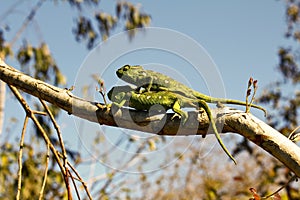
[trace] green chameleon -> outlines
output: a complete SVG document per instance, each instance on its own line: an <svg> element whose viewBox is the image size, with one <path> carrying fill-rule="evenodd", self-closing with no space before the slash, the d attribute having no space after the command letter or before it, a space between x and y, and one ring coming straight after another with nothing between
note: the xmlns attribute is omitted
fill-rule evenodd
<svg viewBox="0 0 300 200"><path fill-rule="evenodd" d="M225 152L236 165L236 162L232 155L229 152L223 143L219 135L211 112L207 104L204 100L193 98L193 99L185 97L179 94L167 91L153 91L147 92L147 91L140 93L135 89L129 86L116 86L109 91L107 95L112 102L119 107L128 106L136 109L137 110L148 110L154 105L158 104L165 108L166 110L171 109L176 113L182 117L183 124L187 121L188 115L185 111L181 110L182 107L204 108L212 125L213 131L220 145Z"/></svg>
<svg viewBox="0 0 300 200"><path fill-rule="evenodd" d="M134 66L126 65L118 69L116 73L119 78L127 82L135 85L140 88L143 87L148 91L169 91L180 94L184 96L189 98L202 100L208 103L217 103L232 104L248 106L245 102L237 100L228 99L222 98L217 98L206 95L196 91L164 74L150 70L146 70L141 66ZM262 110L266 117L267 111L263 107L253 104L249 106Z"/></svg>
<svg viewBox="0 0 300 200"><path fill-rule="evenodd" d="M140 93L137 90L130 86L126 85L127 86L116 86L111 89L107 94L108 98L116 105L120 108L120 107L124 106L128 106L137 110L149 110L154 105L161 105L165 110L172 109L176 113L181 116L184 125L187 120L188 116L187 112L180 109L183 107L190 107L199 108L199 103L203 108L202 103L203 102L196 99L191 99L178 94L167 91L159 91L155 92L153 91Z"/></svg>

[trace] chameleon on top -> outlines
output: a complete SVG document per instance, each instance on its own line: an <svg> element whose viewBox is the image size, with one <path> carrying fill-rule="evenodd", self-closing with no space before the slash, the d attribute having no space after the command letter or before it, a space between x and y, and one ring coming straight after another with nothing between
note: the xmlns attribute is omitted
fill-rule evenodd
<svg viewBox="0 0 300 200"><path fill-rule="evenodd" d="M217 103L219 102L225 104L231 104L242 105L247 106L246 102L241 101L237 100L222 98L217 98L206 95L194 90L187 86L181 83L166 75L150 70L145 69L141 66L138 65L134 66L126 65L118 69L116 73L119 78L127 82L135 85L140 88L143 87L148 91L169 91L180 94L186 97L191 98L196 98L204 101L208 103ZM267 112L263 107L253 104L249 106L259 109L263 111L266 117Z"/></svg>
<svg viewBox="0 0 300 200"><path fill-rule="evenodd" d="M184 125L188 118L188 113L180 109L183 107L190 107L198 109L203 107L206 112L210 122L211 122L213 131L216 137L218 142L222 148L232 161L236 164L235 160L223 143L219 135L211 112L206 102L202 100L194 98L192 99L173 92L167 91L153 91L140 93L134 88L130 86L127 85L123 86L116 86L111 89L107 94L108 98L116 105L120 108L120 107L124 106L128 106L137 110L150 110L151 107L155 105L161 105L165 110L172 109L176 113L181 116Z"/></svg>

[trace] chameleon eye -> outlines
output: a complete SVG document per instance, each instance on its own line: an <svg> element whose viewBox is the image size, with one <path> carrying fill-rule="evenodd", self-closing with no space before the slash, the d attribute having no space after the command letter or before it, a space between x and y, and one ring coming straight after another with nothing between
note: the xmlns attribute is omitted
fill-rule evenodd
<svg viewBox="0 0 300 200"><path fill-rule="evenodd" d="M124 71L125 70L126 72L129 68L130 70L130 65L125 65Z"/></svg>
<svg viewBox="0 0 300 200"><path fill-rule="evenodd" d="M131 67L128 65L126 65L122 68L124 68L124 71L126 71Z"/></svg>

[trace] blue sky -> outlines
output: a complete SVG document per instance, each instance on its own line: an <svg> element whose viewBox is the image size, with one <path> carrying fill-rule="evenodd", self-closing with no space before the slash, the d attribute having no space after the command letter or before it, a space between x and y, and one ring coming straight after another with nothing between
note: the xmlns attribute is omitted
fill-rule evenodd
<svg viewBox="0 0 300 200"><path fill-rule="evenodd" d="M261 89L276 77L275 68L278 62L277 51L280 45L285 44L284 35L285 28L284 9L284 4L280 1L269 0L263 1L244 1L234 0L229 2L211 1L194 1L184 4L180 1L174 0L171 4L165 1L164 2L142 1L143 10L151 14L152 18L152 26L172 29L180 32L192 38L205 48L216 64L220 71L225 84L227 97L240 99L244 99L245 86L249 77L252 76L258 80L260 89ZM50 43L50 47L55 54L58 63L62 65L64 73L66 74L70 82L74 80L76 69L89 52L83 50L82 45L77 45L74 40L70 35L71 23L72 20L67 13L70 9L57 6L59 12L44 8L42 12L38 12L42 17L39 24L43 36L46 41ZM102 10L109 12L113 12L114 6L111 1L101 1ZM54 18L53 20L43 23L45 19ZM134 60L128 62L136 63ZM175 67L179 64L174 63Z"/></svg>
<svg viewBox="0 0 300 200"><path fill-rule="evenodd" d="M233 0L226 3L214 0L210 1L193 1L184 4L180 1L176 0L171 3L154 1L141 1L142 9L152 15L152 26L172 29L180 32L194 39L205 48L216 64L222 75L226 88L227 95L233 98L243 98L246 83L250 75L258 79L260 88L267 84L274 79L275 69L278 59L276 54L279 46L285 43L284 36L285 27L284 18L284 2L272 0L261 1L257 0L253 1L245 1ZM73 27L74 18L74 14L66 3L58 3L54 6L52 2L47 2L38 12L37 16L34 22L25 33L23 37L30 37L36 41L45 41L49 44L50 48L62 70L68 78L68 83L73 84L77 70L89 52L81 45L77 44L70 33ZM12 30L21 26L20 16L26 16L28 9L33 5L32 1L21 1L20 5L16 7L15 12L6 17L2 22L10 23ZM109 12L114 12L114 4L107 0L103 0L100 4L100 9ZM2 14L11 5L13 5L13 1L5 1L1 7ZM14 17L18 17L18 21L14 20ZM14 35L13 30L10 34ZM139 1L131 1L136 3Z"/></svg>
<svg viewBox="0 0 300 200"><path fill-rule="evenodd" d="M185 4L178 0L168 1L155 1L130 1L134 3L140 2L144 11L151 14L152 18L151 26L171 29L181 33L191 38L200 44L208 53L219 70L226 92L226 97L235 99L244 100L247 82L251 75L259 81L259 92L272 81L279 77L275 69L278 62L277 51L280 46L287 43L283 36L286 29L284 14L284 1L266 0L255 0L249 1L241 0L219 1L215 0L205 1L189 1ZM84 45L76 43L71 32L74 25L74 14L66 3L59 3L54 6L52 1L45 3L38 13L34 21L24 33L24 38L29 37L35 42L46 41L62 71L67 77L69 86L73 85L78 74L79 68L90 52L85 49ZM13 12L6 16L1 15L1 24L6 23L10 25L12 31L5 37L10 38L21 25L20 16L25 17L33 4L32 1L21 1ZM155 63L161 59L163 64L168 63L179 71L184 68L183 63L163 53L159 56L146 51L136 56L129 56L127 63L137 64L142 61L148 61L150 56L156 56ZM74 137L73 132L74 122L67 114L63 114L61 121L62 130L66 131L65 139L70 147L74 145ZM109 0L101 0L99 11L114 12L114 4ZM16 113L11 111L17 109L15 101L8 101L6 108L6 121ZM3 1L0 10L1 14L17 1ZM121 66L115 66L109 79L117 80L113 71ZM187 77L192 76L192 72L187 71ZM117 29L112 35L119 33L121 29ZM19 133L20 129L16 128L15 133ZM97 74L97 65L93 69ZM11 66L17 65L12 60ZM257 115L263 120L262 114ZM108 89L113 85L107 85ZM12 98L8 95L8 99Z"/></svg>

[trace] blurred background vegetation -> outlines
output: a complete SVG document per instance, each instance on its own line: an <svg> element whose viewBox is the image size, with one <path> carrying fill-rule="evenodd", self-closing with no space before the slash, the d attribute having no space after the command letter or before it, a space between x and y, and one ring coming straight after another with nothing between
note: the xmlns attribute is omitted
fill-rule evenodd
<svg viewBox="0 0 300 200"><path fill-rule="evenodd" d="M175 164L154 173L143 173L143 167L148 161L144 160L140 167L141 173L130 175L114 169L106 169L104 175L85 181L92 195L96 199L248 199L252 197L250 187L255 188L258 194L262 196L268 195L287 182L291 176L291 172L279 162L264 152L258 147L241 138L233 138L234 144L233 152L235 156L239 155L239 167L233 166L228 162L210 157L200 161L197 157L200 150L195 142L183 156L175 152L184 147L179 143L173 144L177 147L174 151L166 152L166 161L177 158ZM16 60L24 73L29 74L33 77L60 87L66 87L67 80L60 67L55 61L54 54L44 40L35 45L24 34L29 24L33 22L37 14L46 2L56 4L59 8L60 4L68 4L73 14L73 28L68 36L62 37L72 37L85 48L91 49L101 41L106 40L116 28L129 31L127 36L133 41L137 28L141 28L151 25L151 13L144 12L147 8L141 9L141 5L123 1L112 1L111 4L116 8L114 13L98 11L102 1L94 0L59 0L49 1L39 0L26 11L26 17L20 15L18 20L22 22L16 34L8 41L5 35L10 34L10 24L1 19L0 40L0 55L2 59ZM300 103L299 82L300 82L299 55L300 29L299 25L300 15L300 0L285 0L286 37L287 45L278 47L278 60L277 71L281 77L268 85L257 99L261 103L267 106L271 111L267 119L267 123L287 136L298 126L298 115ZM44 199L63 199L68 197L64 180L53 156L48 154L47 146L43 142L39 129L35 128L29 130L25 137L31 138L24 143L22 162L22 178L21 199L38 199L40 195L47 159L49 157L48 173L44 194ZM2 136L0 156L0 199L12 199L16 197L18 181L18 159L20 147L19 140L15 139L4 139L13 131L15 123L21 123L17 116L10 118L8 123L2 131ZM165 142L166 138L162 137L152 137L144 142L139 142L136 138L128 136L120 139L120 143L125 141L130 145L135 146L136 154L129 159L128 164L135 159L141 159L137 153L150 150L155 150L156 146ZM92 168L92 161L82 158L79 149L66 148L69 160L75 168L79 167ZM59 141L54 133L53 125L47 116L38 115L38 120L51 139L52 144L59 149ZM280 193L281 199L300 199L299 184L291 181ZM99 136L94 141L95 155L111 159L109 153L98 151L104 139ZM37 100L25 94L26 99L35 110L45 111L44 107ZM48 105L55 118L59 116L61 111L57 107ZM82 199L86 199L87 195L79 182L76 184ZM1 99L2 109L4 105L5 87L2 82ZM16 3L2 15L8 18ZM219 150L215 150L211 155L217 155ZM83 12L87 8L94 12ZM72 188L73 197L76 198L75 192ZM172 6L170 2L170 10Z"/></svg>

